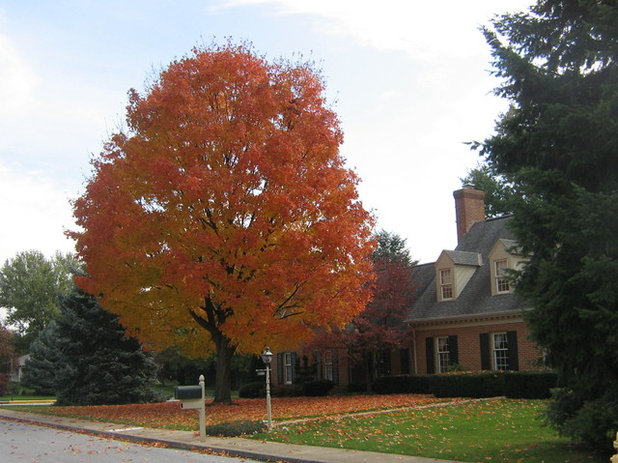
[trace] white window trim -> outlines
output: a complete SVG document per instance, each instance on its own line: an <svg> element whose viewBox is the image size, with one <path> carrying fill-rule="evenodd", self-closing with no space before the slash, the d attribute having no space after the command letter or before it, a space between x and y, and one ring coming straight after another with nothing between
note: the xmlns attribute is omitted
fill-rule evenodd
<svg viewBox="0 0 618 463"><path fill-rule="evenodd" d="M327 351L324 353L323 372L323 379L333 381L334 379L334 370L333 351Z"/></svg>
<svg viewBox="0 0 618 463"><path fill-rule="evenodd" d="M504 259L498 259L493 262L494 272L494 278L495 290L496 294L506 294L511 292L511 286L503 270L500 275L498 265L504 263L504 269L508 269L508 261L505 257ZM500 288L501 284L506 284L507 288L506 290Z"/></svg>
<svg viewBox="0 0 618 463"><path fill-rule="evenodd" d="M511 367L508 363L509 348L508 343L508 337L506 332L496 332L491 334L491 353L492 369L495 371L505 371ZM504 368L499 368L498 361L498 352L506 352L507 363ZM502 348L498 349L496 346L496 336L504 336L506 343L506 348Z"/></svg>
<svg viewBox="0 0 618 463"><path fill-rule="evenodd" d="M448 371L448 367L450 362L450 347L448 341L448 336L440 336L435 338L435 369L437 373L444 373ZM440 341L445 339L445 343L446 349L441 351ZM445 358L445 362L441 362L441 357Z"/></svg>
<svg viewBox="0 0 618 463"><path fill-rule="evenodd" d="M293 384L292 372L293 374L293 364L292 366L293 357L291 352L283 352L283 361L282 363L284 384Z"/></svg>
<svg viewBox="0 0 618 463"><path fill-rule="evenodd" d="M440 300L451 300L454 298L453 269L451 268L443 268L438 271L440 294ZM448 274L449 278L449 282L444 283L443 276ZM445 292L450 292L450 296L445 296Z"/></svg>

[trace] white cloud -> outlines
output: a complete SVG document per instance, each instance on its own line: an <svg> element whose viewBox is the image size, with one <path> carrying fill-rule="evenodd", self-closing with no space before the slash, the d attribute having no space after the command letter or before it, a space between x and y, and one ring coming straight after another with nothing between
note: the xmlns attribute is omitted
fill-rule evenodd
<svg viewBox="0 0 618 463"><path fill-rule="evenodd" d="M449 0L438 2L423 2L416 0L310 0L221 0L220 4L224 7L247 5L270 4L274 6L278 14L308 14L325 20L316 23L316 27L327 33L351 37L379 50L390 50L403 51L413 58L428 62L434 62L451 57L463 58L479 54L479 47L484 47L484 40L477 27L487 23L494 14L524 9L530 4L532 0L512 0L497 2L493 0L476 0L472 2L464 2L460 0Z"/></svg>
<svg viewBox="0 0 618 463"><path fill-rule="evenodd" d="M0 117L12 116L24 114L31 110L35 103L35 88L40 81L36 74L27 64L11 41L5 36L0 34L0 100L2 103L0 106Z"/></svg>
<svg viewBox="0 0 618 463"><path fill-rule="evenodd" d="M492 0L425 2L410 0L220 0L219 5L223 8L257 5L267 6L272 14L281 16L302 15L309 19L318 36L329 35L335 39L343 38L370 51L366 66L388 66L390 71L371 68L361 76L348 76L351 82L363 82L352 91L346 87L341 100L342 118L346 139L341 151L362 179L359 191L365 206L374 209L379 227L398 233L407 238L413 256L424 262L434 260L442 249L456 247L455 213L452 192L460 187L459 178L478 162L478 154L469 151L463 142L483 139L491 132L495 118L506 104L489 93L498 84L489 74L490 51L479 28L496 14L525 10L532 0ZM362 52L355 55L356 60L364 58Z"/></svg>
<svg viewBox="0 0 618 463"><path fill-rule="evenodd" d="M13 257L16 253L32 249L39 250L48 256L52 256L56 251L69 252L74 251L72 241L65 237L63 233L65 228L75 228L69 201L69 194L60 189L40 172L20 172L0 164L0 197L2 224L0 228L0 265L7 259Z"/></svg>

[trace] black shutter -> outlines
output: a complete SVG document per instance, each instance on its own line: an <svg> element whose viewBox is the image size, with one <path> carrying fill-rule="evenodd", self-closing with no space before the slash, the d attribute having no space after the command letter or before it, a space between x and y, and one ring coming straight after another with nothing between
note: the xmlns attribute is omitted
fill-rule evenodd
<svg viewBox="0 0 618 463"><path fill-rule="evenodd" d="M517 337L517 331L508 331L507 334L508 358L508 364L510 370L515 370L515 371L519 370L518 354Z"/></svg>
<svg viewBox="0 0 618 463"><path fill-rule="evenodd" d="M313 354L314 358L315 374L315 379L317 380L321 380L322 378L322 371L320 359L320 356L318 352L314 352Z"/></svg>
<svg viewBox="0 0 618 463"><path fill-rule="evenodd" d="M426 340L426 356L427 370L427 374L434 374L435 372L434 346L434 338L428 337Z"/></svg>
<svg viewBox="0 0 618 463"><path fill-rule="evenodd" d="M403 348L401 349L400 350L400 374L409 374L410 372L410 353L409 348Z"/></svg>
<svg viewBox="0 0 618 463"><path fill-rule="evenodd" d="M284 375L283 368L284 370L283 361L283 353L278 353L277 356L277 374L278 384L282 384Z"/></svg>
<svg viewBox="0 0 618 463"><path fill-rule="evenodd" d="M491 370L490 346L489 339L489 333L480 333L481 367L482 370Z"/></svg>
<svg viewBox="0 0 618 463"><path fill-rule="evenodd" d="M448 338L449 356L449 364L452 365L457 364L459 363L458 352L458 343L457 336L449 336Z"/></svg>
<svg viewBox="0 0 618 463"><path fill-rule="evenodd" d="M337 351L333 349L332 353L332 357L333 377L333 383L337 385L339 384L339 377L338 362L338 358Z"/></svg>

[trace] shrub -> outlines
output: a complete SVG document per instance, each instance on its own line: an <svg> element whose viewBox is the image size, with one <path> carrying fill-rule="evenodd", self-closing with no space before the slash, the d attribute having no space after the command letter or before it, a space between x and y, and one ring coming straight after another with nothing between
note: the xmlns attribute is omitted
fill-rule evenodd
<svg viewBox="0 0 618 463"><path fill-rule="evenodd" d="M504 396L511 398L544 399L551 397L551 389L555 388L557 384L557 374L553 372L538 371L540 372L511 372L505 373L504 380Z"/></svg>
<svg viewBox="0 0 618 463"><path fill-rule="evenodd" d="M263 431L266 429L266 425L261 421L240 420L240 421L227 422L206 426L205 430L207 435L227 437L235 437L247 434L255 434Z"/></svg>
<svg viewBox="0 0 618 463"><path fill-rule="evenodd" d="M408 393L426 394L429 393L429 376L405 375L380 377L372 385L372 390L379 394Z"/></svg>
<svg viewBox="0 0 618 463"><path fill-rule="evenodd" d="M406 375L383 377L376 380L372 385L372 391L381 394L404 393L433 394L438 397L472 397L476 398L487 397L506 396L510 398L518 398L541 399L550 397L552 388L556 387L557 375L553 372L527 371L529 372L504 372L458 373L424 376Z"/></svg>
<svg viewBox="0 0 618 463"><path fill-rule="evenodd" d="M458 374L434 375L429 377L429 391L437 397L468 397L477 398L503 396L503 373L480 373L478 374Z"/></svg>
<svg viewBox="0 0 618 463"><path fill-rule="evenodd" d="M256 398L265 397L265 381L257 381L255 382L250 382L243 385L239 390L239 398Z"/></svg>
<svg viewBox="0 0 618 463"><path fill-rule="evenodd" d="M293 384L289 385L279 385L274 387L273 391L273 395L280 397L298 397L304 395L303 386L302 384Z"/></svg>
<svg viewBox="0 0 618 463"><path fill-rule="evenodd" d="M368 385L365 383L350 383L348 386L348 392L351 393L366 393L368 389Z"/></svg>
<svg viewBox="0 0 618 463"><path fill-rule="evenodd" d="M310 381L303 384L303 395L308 396L326 396L330 390L334 387L334 383L329 380L313 380L315 381Z"/></svg>

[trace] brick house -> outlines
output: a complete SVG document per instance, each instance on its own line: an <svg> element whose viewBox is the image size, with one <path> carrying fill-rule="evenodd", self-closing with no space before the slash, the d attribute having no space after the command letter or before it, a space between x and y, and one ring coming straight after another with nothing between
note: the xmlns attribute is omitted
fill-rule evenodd
<svg viewBox="0 0 618 463"><path fill-rule="evenodd" d="M484 193L467 187L454 192L456 207L458 242L456 250L443 250L436 262L417 266L413 275L417 288L417 300L406 320L413 329L413 374L428 374L446 372L455 365L467 370L525 370L538 368L541 352L531 340L522 313L530 309L524 301L515 296L506 276L508 269L518 269L524 260L517 252L517 241L508 227L509 217L484 219Z"/></svg>
<svg viewBox="0 0 618 463"><path fill-rule="evenodd" d="M509 217L484 219L484 193L469 187L454 191L458 242L456 249L442 251L435 262L415 266L413 279L416 287L416 301L405 321L413 328L412 342L409 348L377 353L380 376L407 374L429 374L446 372L456 364L466 370L528 370L538 368L542 353L531 340L522 313L530 309L524 301L515 296L506 276L508 269L518 269L524 260L517 252L517 241L508 227ZM277 385L295 384L304 378L332 380L339 389L345 389L351 384L367 384L369 378L367 362L351 362L345 350L334 347L319 353L296 351L279 352L272 361L273 383Z"/></svg>

